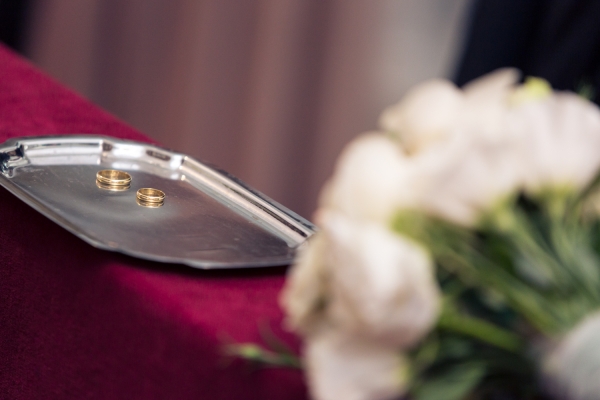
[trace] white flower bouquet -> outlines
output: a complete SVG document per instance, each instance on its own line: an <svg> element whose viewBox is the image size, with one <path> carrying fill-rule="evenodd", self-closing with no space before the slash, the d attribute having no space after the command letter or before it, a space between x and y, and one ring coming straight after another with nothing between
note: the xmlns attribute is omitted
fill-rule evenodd
<svg viewBox="0 0 600 400"><path fill-rule="evenodd" d="M600 398L600 108L576 93L556 92L542 79L529 78L522 84L517 70L504 69L483 77L460 89L445 80L434 80L417 86L399 103L382 112L381 131L364 134L349 144L339 159L334 175L323 189L315 220L321 229L302 250L291 271L282 298L288 326L304 338L303 364L312 396L318 400L348 400L405 398L423 400L545 398L583 400Z"/></svg>

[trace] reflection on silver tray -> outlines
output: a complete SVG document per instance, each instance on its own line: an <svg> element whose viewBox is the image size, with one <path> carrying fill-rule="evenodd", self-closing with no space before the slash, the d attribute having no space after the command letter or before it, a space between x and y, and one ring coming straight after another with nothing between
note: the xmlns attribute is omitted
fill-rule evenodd
<svg viewBox="0 0 600 400"><path fill-rule="evenodd" d="M288 264L292 260L296 250L315 231L312 224L227 174L187 156L146 144L99 136L67 135L30 138L14 138L0 145L0 184L32 207L93 246L155 261L183 263L198 268L223 268L268 266ZM132 177L131 186L126 190L106 190L96 186L96 173L103 169L115 169L128 172ZM142 207L137 204L136 191L141 188L156 188L165 192L168 198L161 207Z"/></svg>

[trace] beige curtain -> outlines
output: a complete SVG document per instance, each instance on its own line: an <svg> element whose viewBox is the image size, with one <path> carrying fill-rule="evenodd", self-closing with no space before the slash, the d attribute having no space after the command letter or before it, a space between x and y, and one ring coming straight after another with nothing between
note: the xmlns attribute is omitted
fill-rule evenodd
<svg viewBox="0 0 600 400"><path fill-rule="evenodd" d="M468 0L38 0L35 4L27 53L34 62L63 82L170 148L184 152L222 167L283 204L309 218L315 206L319 188L332 171L335 158L345 143L361 132L376 128L377 118L382 108L398 100L408 87L421 80L451 73L459 48Z"/></svg>

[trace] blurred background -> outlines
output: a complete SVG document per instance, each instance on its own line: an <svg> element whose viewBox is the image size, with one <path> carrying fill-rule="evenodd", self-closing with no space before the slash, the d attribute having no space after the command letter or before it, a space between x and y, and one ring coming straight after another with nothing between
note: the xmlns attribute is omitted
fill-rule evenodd
<svg viewBox="0 0 600 400"><path fill-rule="evenodd" d="M332 172L336 157L346 142L362 132L376 129L378 116L384 107L396 102L410 86L431 77L456 77L458 60L464 52L465 32L473 7L470 0L0 0L0 39L58 80L168 147L220 166L281 203L309 219L315 207L320 187Z"/></svg>

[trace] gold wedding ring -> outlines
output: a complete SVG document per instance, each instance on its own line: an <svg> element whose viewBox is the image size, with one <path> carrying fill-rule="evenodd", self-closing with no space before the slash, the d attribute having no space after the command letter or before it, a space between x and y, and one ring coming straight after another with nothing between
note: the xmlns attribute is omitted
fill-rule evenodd
<svg viewBox="0 0 600 400"><path fill-rule="evenodd" d="M103 189L119 191L123 190L127 190L130 186L132 180L131 175L123 171L108 169L110 170L102 170L96 173L96 183L98 187Z"/></svg>
<svg viewBox="0 0 600 400"><path fill-rule="evenodd" d="M164 204L165 194L163 191L157 189L151 188L142 188L137 191L137 203L141 206L154 208L162 206Z"/></svg>

